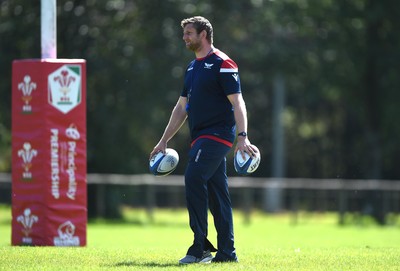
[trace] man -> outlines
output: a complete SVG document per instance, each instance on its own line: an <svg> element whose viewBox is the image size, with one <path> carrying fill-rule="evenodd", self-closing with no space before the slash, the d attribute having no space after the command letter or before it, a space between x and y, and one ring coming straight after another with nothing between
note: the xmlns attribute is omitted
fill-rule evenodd
<svg viewBox="0 0 400 271"><path fill-rule="evenodd" d="M183 90L172 112L168 123L160 140L151 153L150 157L159 152L164 152L167 147L167 143L181 127L188 117L189 127L192 140L188 163L185 173L185 191L191 229L194 234L194 242L189 248L185 257L179 260L179 264L218 262L238 261L234 245L234 240L232 210L226 171L226 156L233 145L237 129L238 133L237 142L235 151L246 152L254 156L257 150L255 146L251 144L247 136L247 112L241 92L240 80L236 63L225 54L213 46L213 29L208 19L198 16L182 20L183 38L187 48L195 53L196 59L191 62L186 70ZM212 213L217 234L217 250L207 238L208 230L208 224L207 219L208 207ZM217 251L214 258L211 253Z"/></svg>

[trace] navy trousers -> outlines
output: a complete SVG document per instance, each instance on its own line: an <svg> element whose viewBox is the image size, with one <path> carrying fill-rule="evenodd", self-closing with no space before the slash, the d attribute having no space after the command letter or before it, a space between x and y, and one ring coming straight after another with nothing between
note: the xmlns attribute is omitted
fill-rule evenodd
<svg viewBox="0 0 400 271"><path fill-rule="evenodd" d="M189 153L189 160L185 175L185 187L187 206L191 228L194 234L194 240L193 244L188 250L187 254L200 258L205 250L216 251L207 238L208 232L208 210L209 208L214 218L214 223L217 233L217 243L218 251L215 257L215 260L223 261L236 260L237 258L234 246L233 220L230 196L228 189L228 183L226 171L226 156L231 148L223 144L207 138L197 140L192 147Z"/></svg>

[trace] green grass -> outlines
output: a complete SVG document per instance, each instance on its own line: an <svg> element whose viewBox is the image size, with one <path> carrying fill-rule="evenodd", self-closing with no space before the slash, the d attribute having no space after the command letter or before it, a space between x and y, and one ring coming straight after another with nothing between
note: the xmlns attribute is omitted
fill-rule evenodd
<svg viewBox="0 0 400 271"><path fill-rule="evenodd" d="M337 217L333 214L300 214L296 226L291 223L292 219L290 215L266 215L259 213L252 214L251 223L246 225L240 212L235 212L236 247L240 262L234 263L181 266L177 264L178 259L184 255L192 240L192 234L187 224L187 213L182 210L159 210L154 213L154 220L151 224L143 210L133 210L125 211L125 222L94 221L88 224L88 246L81 248L32 247L10 247L11 230L10 226L11 214L10 208L0 206L0 270L148 270L307 270L400 270L400 225L380 227L369 222L337 227ZM210 239L215 241L215 231L211 228Z"/></svg>

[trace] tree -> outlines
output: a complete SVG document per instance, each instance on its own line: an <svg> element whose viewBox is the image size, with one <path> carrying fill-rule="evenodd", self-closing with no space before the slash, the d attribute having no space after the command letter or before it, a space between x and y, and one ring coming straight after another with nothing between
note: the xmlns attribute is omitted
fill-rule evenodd
<svg viewBox="0 0 400 271"><path fill-rule="evenodd" d="M270 176L271 134L271 91L273 78L277 72L282 73L286 82L287 98L284 114L287 148L287 176L321 178L378 178L395 179L400 176L400 170L397 166L400 128L393 116L399 113L398 101L399 31L398 3L393 1L352 0L252 1L189 1L177 0L161 1L93 0L58 1L58 58L83 58L87 60L88 118L88 172L147 173L147 156L161 134L181 89L184 69L194 55L185 50L181 37L180 20L198 13L208 17L214 25L216 46L227 53L239 64L242 86L248 109L251 140L260 148L264 158L255 176ZM11 171L11 124L10 117L11 61L15 59L40 58L40 9L38 1L5 0L1 3L0 44L3 62L0 68L0 171ZM184 128L170 144L182 154L188 151L188 130ZM175 173L183 173L183 162ZM231 171L233 159L228 159Z"/></svg>

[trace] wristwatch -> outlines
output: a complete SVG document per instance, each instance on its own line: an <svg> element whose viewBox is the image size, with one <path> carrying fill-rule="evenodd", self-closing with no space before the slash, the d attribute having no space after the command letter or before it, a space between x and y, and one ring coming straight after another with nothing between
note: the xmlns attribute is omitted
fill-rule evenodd
<svg viewBox="0 0 400 271"><path fill-rule="evenodd" d="M247 135L247 133L243 131L243 132L238 133L238 136L241 136L246 137Z"/></svg>

